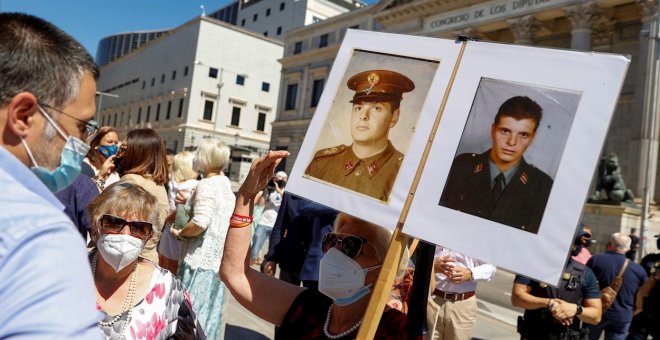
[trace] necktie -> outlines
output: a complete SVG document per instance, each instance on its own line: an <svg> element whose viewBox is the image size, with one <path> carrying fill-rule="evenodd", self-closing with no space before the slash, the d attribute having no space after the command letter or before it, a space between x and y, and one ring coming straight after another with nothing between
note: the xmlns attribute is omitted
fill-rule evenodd
<svg viewBox="0 0 660 340"><path fill-rule="evenodd" d="M499 173L495 178L495 181L493 186L491 190L491 199L492 205L495 205L501 196L504 189L505 183L505 179L503 173Z"/></svg>

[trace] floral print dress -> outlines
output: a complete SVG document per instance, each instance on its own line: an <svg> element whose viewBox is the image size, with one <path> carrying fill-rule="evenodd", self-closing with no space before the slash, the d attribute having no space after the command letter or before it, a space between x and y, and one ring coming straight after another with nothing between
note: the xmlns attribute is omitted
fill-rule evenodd
<svg viewBox="0 0 660 340"><path fill-rule="evenodd" d="M157 266L153 273L148 294L132 308L128 326L126 323L129 315L128 311L123 314L120 319L110 327L99 326L105 339L145 339L149 340L156 339L167 339L172 337L190 339L205 339L204 333L192 309L192 304L189 296L183 284L168 271ZM103 321L108 322L115 317L106 314ZM101 308L97 303L97 309L101 312Z"/></svg>

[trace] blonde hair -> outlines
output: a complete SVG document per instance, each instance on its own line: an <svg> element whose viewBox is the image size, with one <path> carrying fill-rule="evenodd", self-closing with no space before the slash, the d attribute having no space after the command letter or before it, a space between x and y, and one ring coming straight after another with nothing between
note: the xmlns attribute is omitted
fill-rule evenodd
<svg viewBox="0 0 660 340"><path fill-rule="evenodd" d="M390 242L393 234L390 230L375 224L357 218L342 212L337 215L333 229L336 233L338 228L342 225L350 223L356 223L373 230L375 236L374 239L368 239L367 242L373 246L376 251L376 257L379 264L382 264L388 251ZM397 278L402 277L408 265L409 259L409 254L407 246L406 246L397 270Z"/></svg>
<svg viewBox="0 0 660 340"><path fill-rule="evenodd" d="M192 168L193 163L193 159L195 156L192 152L186 151L182 151L174 156L173 159L171 175L171 179L176 182L182 182L187 180L197 178L197 172Z"/></svg>
<svg viewBox="0 0 660 340"><path fill-rule="evenodd" d="M196 156L199 170L203 171L207 171L211 169L223 170L229 160L230 150L225 144L214 138L210 138L208 139L203 139L198 148Z"/></svg>

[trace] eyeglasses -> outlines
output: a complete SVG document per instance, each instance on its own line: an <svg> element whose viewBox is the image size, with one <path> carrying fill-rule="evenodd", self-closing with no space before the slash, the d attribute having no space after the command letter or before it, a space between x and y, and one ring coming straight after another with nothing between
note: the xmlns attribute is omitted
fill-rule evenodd
<svg viewBox="0 0 660 340"><path fill-rule="evenodd" d="M88 121L84 121L73 116L67 113L48 105L44 104L40 104L41 106L46 107L55 111L63 115L78 121L84 124L84 131L81 132L84 138L89 139L94 137L99 130L99 125L97 121L93 120Z"/></svg>
<svg viewBox="0 0 660 340"><path fill-rule="evenodd" d="M346 255L351 258L355 258L360 254L362 247L367 241L367 239L362 237L352 235L336 233L328 233L323 236L322 243L322 248L324 253L330 249L334 247L341 251Z"/></svg>
<svg viewBox="0 0 660 340"><path fill-rule="evenodd" d="M125 226L129 226L130 233L135 236L139 238L144 239L148 238L153 232L153 228L152 224L148 222L138 221L126 221L125 219L115 216L106 214L101 216L100 222L101 228L108 233L117 234L121 233Z"/></svg>

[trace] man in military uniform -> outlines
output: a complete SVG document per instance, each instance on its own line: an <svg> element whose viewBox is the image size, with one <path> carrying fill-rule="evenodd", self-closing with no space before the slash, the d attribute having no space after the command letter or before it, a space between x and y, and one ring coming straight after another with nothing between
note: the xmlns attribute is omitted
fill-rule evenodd
<svg viewBox="0 0 660 340"><path fill-rule="evenodd" d="M388 137L389 130L396 125L400 114L399 108L403 93L412 91L415 85L409 78L397 72L386 70L371 70L357 73L347 81L348 88L356 92L352 99L351 134L354 142L350 145L341 145L317 151L305 171L305 175L349 189L382 201L389 201L389 197L403 159L403 154L395 149Z"/></svg>
<svg viewBox="0 0 660 340"><path fill-rule="evenodd" d="M595 274L587 266L569 258L564 270L561 282L557 288L516 275L512 291L511 305L525 309L524 316L518 319L518 331L521 335L521 339L545 340L574 339L588 339L588 330L582 323L594 325L600 323L602 311L599 288ZM573 245L571 255L577 255L582 247L581 237L587 233L579 226Z"/></svg>
<svg viewBox="0 0 660 340"><path fill-rule="evenodd" d="M525 161L523 155L533 141L542 116L542 108L530 98L522 96L516 96L505 101L500 107L491 127L492 148L481 154L462 154L456 157L453 163L439 204L457 210L534 233L538 231L553 181L547 174Z"/></svg>

